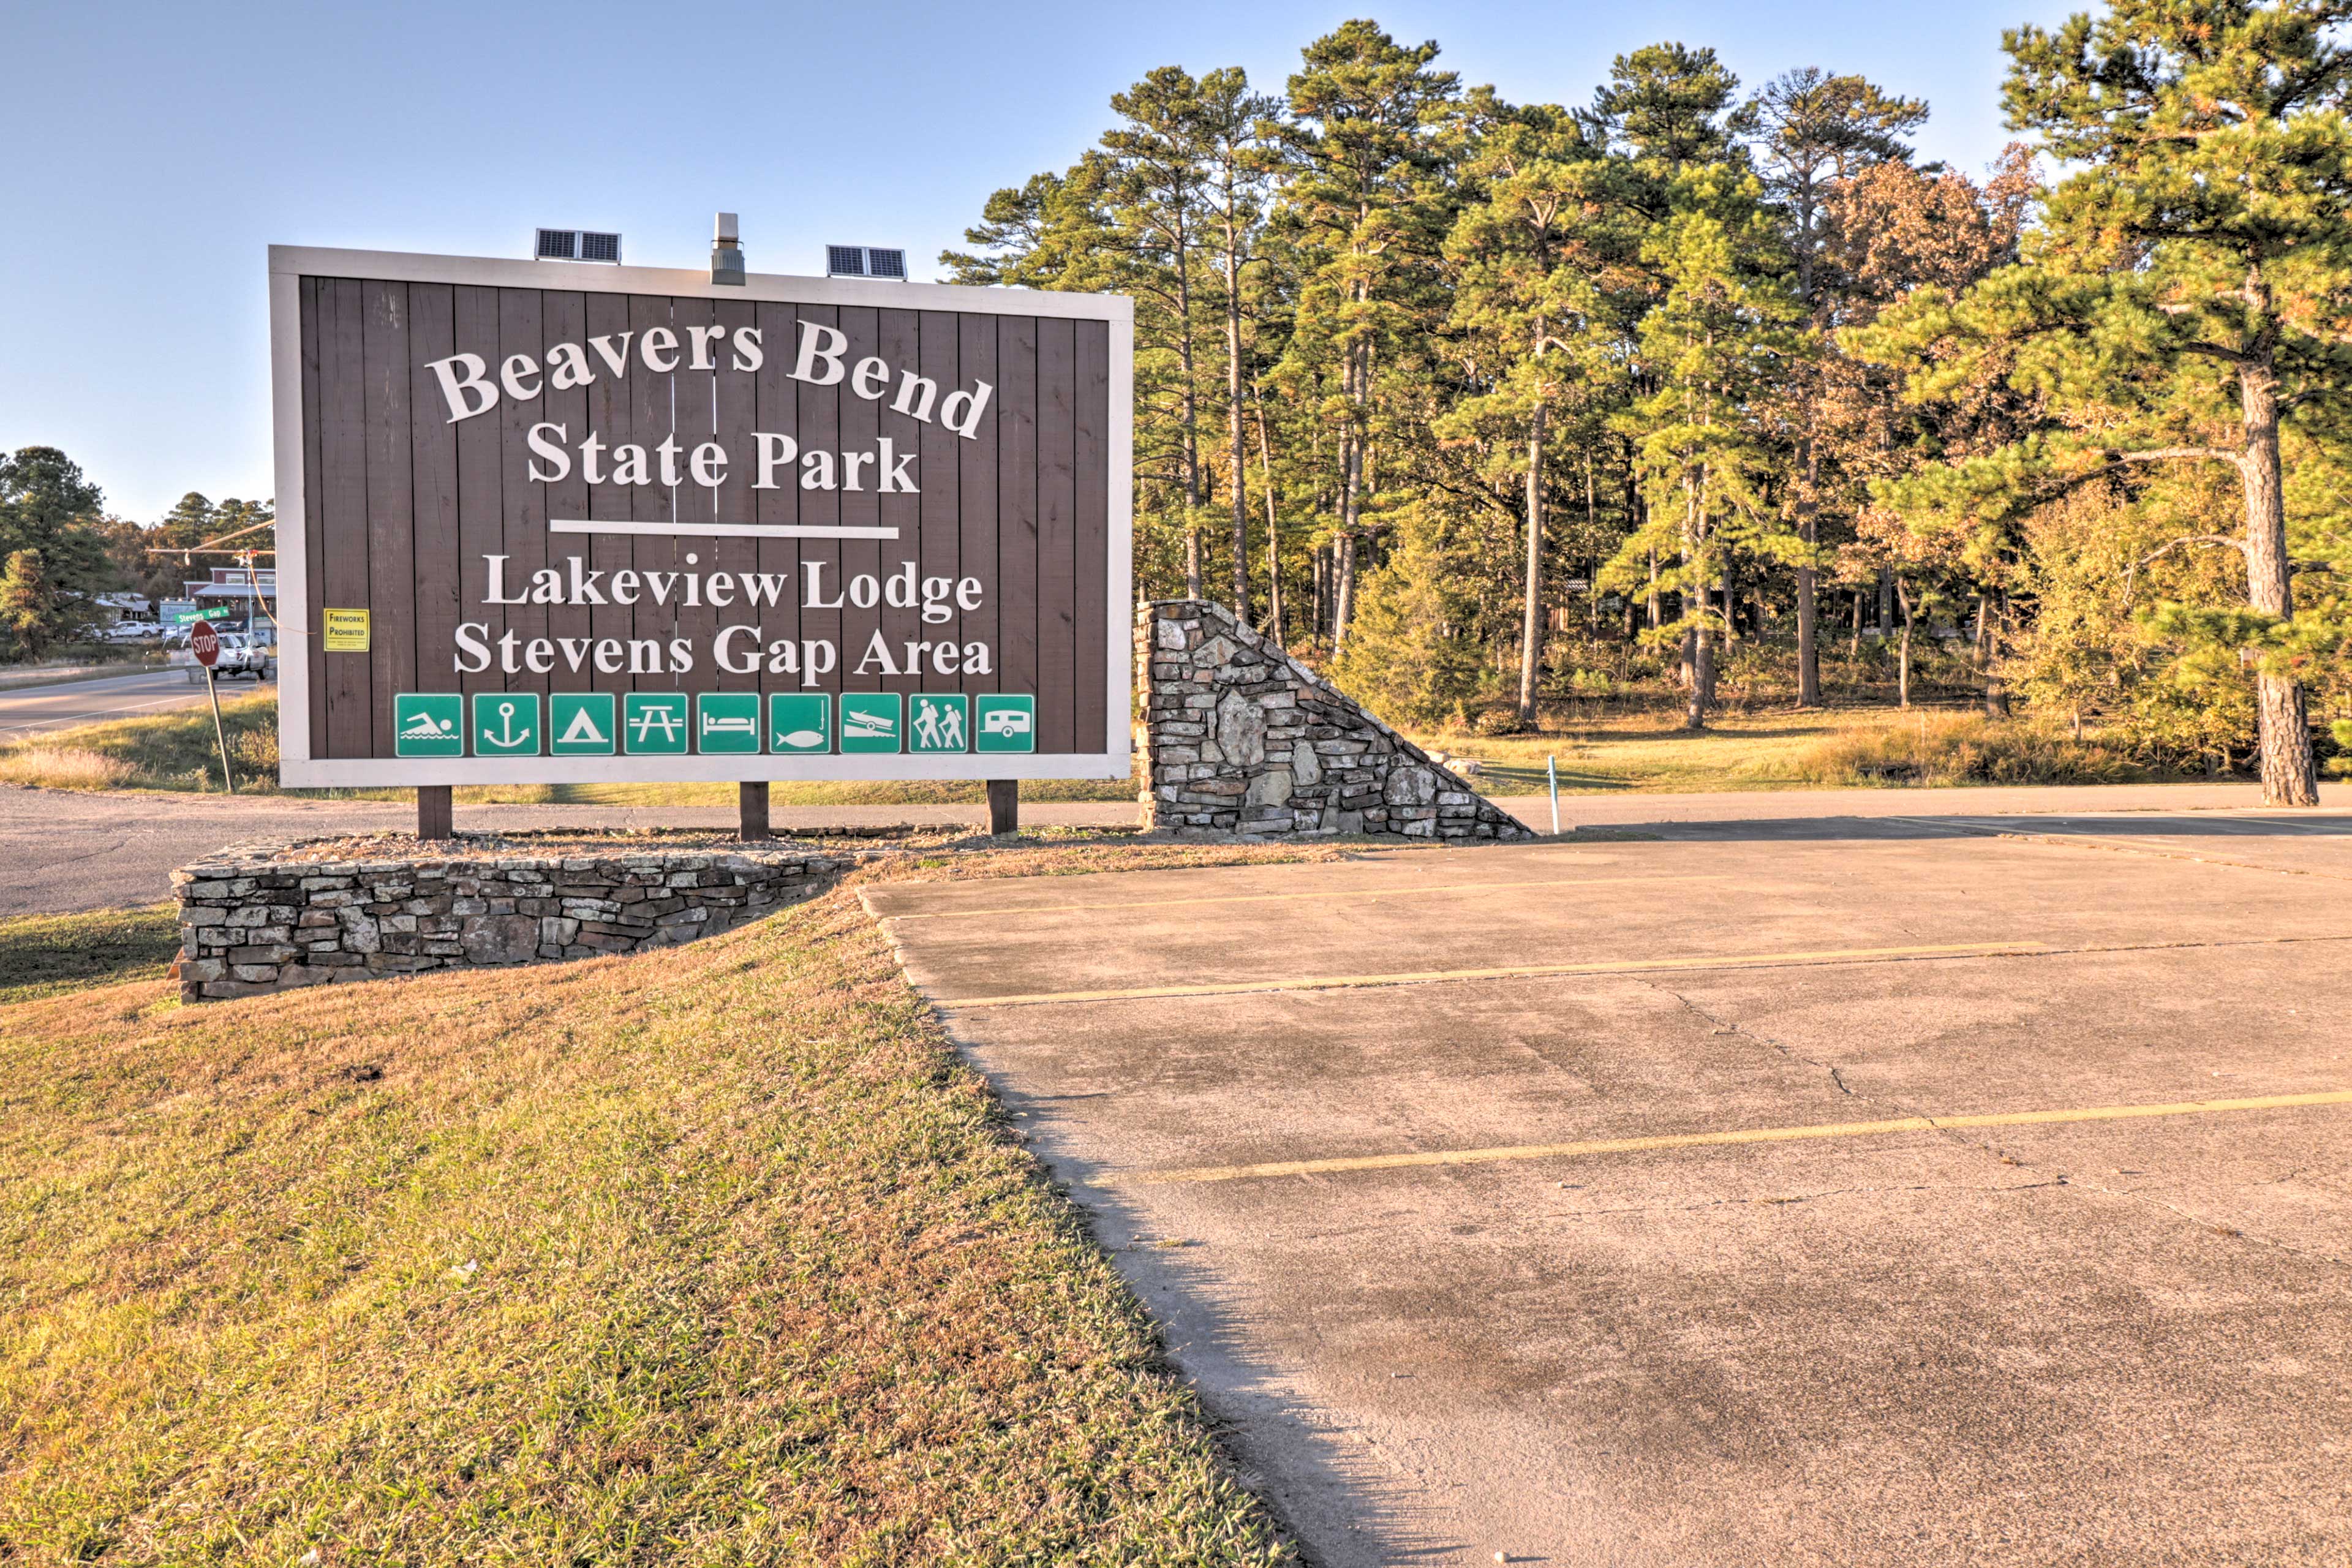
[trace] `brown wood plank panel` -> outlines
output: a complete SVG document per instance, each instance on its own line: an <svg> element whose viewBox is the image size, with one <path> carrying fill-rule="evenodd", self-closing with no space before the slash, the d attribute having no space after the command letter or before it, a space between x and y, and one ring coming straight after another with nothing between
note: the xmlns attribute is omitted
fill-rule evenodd
<svg viewBox="0 0 2352 1568"><path fill-rule="evenodd" d="M321 452L320 309L323 283L315 277L299 279L302 345L302 378L304 465L303 519L306 610L303 625L310 636L308 651L310 742L313 757L331 756L327 723L327 691L320 608L323 603L325 547Z"/></svg>
<svg viewBox="0 0 2352 1568"><path fill-rule="evenodd" d="M1039 752L1066 753L1076 749L1076 530L1075 467L1076 373L1076 322L1047 318L1038 322L1038 594Z"/></svg>
<svg viewBox="0 0 2352 1568"><path fill-rule="evenodd" d="M1000 606L1000 690L1009 693L1038 692L1038 574L1039 521L1037 320L1031 317L1003 317L996 321L1001 385L998 390L997 459L1000 524L997 594Z"/></svg>
<svg viewBox="0 0 2352 1568"><path fill-rule="evenodd" d="M322 282L320 310L320 441L323 574L321 608L369 605L366 462L367 441L363 338L365 312L364 288L358 280L336 279ZM367 658L343 656L326 659L327 723L325 755L344 758L367 757L373 747Z"/></svg>
<svg viewBox="0 0 2352 1568"><path fill-rule="evenodd" d="M394 752L393 697L395 692L415 689L416 658L411 459L409 285L404 282L371 280L362 283L362 353L365 373L368 575L371 617L369 654L329 655L331 662L349 661L365 666L369 685L371 755L388 756Z"/></svg>
<svg viewBox="0 0 2352 1568"><path fill-rule="evenodd" d="M548 546L546 486L530 480L527 431L543 418L544 381L525 381L541 387L540 397L526 400L504 395L493 415L501 426L501 533L508 595L527 598L534 574L547 565ZM509 356L522 355L536 363L544 344L542 298L538 289L499 289L499 358L493 365L494 374ZM546 693L551 688L551 671L532 670L525 657L531 645L547 639L549 607L527 602L506 606L506 625L515 638L515 669L501 672L504 690Z"/></svg>
<svg viewBox="0 0 2352 1568"><path fill-rule="evenodd" d="M589 386L557 387L546 381L533 422L545 421L563 427L563 436L552 437L572 459L563 480L541 486L546 520L587 518L589 488L577 449L590 429ZM561 605L547 609L547 635L557 641L555 666L550 679L551 689L563 691L587 690L592 686L593 651L583 647L593 637L593 606ZM547 291L541 295L542 366L546 352L563 342L585 346L586 296L574 292ZM581 556L584 565L592 546L590 535L546 533L547 563L560 573L569 592L571 557ZM563 644L566 639L584 655L581 668L574 669Z"/></svg>
<svg viewBox="0 0 2352 1568"><path fill-rule="evenodd" d="M496 661L496 646L507 625L505 607L488 603L486 556L503 552L503 485L499 418L495 413L486 413L457 423L459 570L461 584L460 620L476 626L492 649L492 661L486 670L460 672L456 668L454 644L452 671L456 689L467 694L503 690L503 678ZM499 289L471 285L453 288L453 352L475 353L495 374L499 351Z"/></svg>
<svg viewBox="0 0 2352 1568"><path fill-rule="evenodd" d="M839 653L835 668L821 679L815 689L842 690L847 688L846 672L857 653L846 644L846 616L841 608L810 608L810 585L813 581L828 605L842 595L846 541L803 539L796 541L794 591L802 608L798 611L799 635L803 641L830 641ZM844 390L840 383L824 387L794 379L787 384L795 393L802 452L835 453L841 445ZM796 503L801 523L809 526L838 525L845 520L838 489L799 489ZM836 306L777 307L790 320L814 326L841 327L842 310ZM796 364L802 325L794 324L786 343L780 348L772 343L771 352L789 356L785 363Z"/></svg>
<svg viewBox="0 0 2352 1568"><path fill-rule="evenodd" d="M959 468L960 574L978 578L983 586L980 609L967 614L959 610L958 635L964 644L981 643L989 650L989 670L963 673L960 689L970 693L997 692L1003 673L998 632L1002 591L996 541L1000 511L997 472L999 409L993 395L970 441L946 432L946 442ZM1001 395L997 368L997 327L995 318L969 314L957 316L959 386L983 381Z"/></svg>
<svg viewBox="0 0 2352 1568"><path fill-rule="evenodd" d="M868 307L841 307L841 327L849 343L844 356L847 369L839 388L840 429L838 455L874 452L878 437L877 404L856 395L849 386L859 361L880 353L880 311ZM882 676L877 666L857 674L872 637L884 625L879 606L860 609L852 600L843 608L842 659L845 690L906 690L908 683ZM835 472L840 484L841 522L846 526L874 526L882 521L870 470L859 476L860 489L849 490L845 460ZM865 539L844 541L838 592L845 592L858 574L880 577L885 559L885 542Z"/></svg>
<svg viewBox="0 0 2352 1568"><path fill-rule="evenodd" d="M917 602L923 558L921 496L883 491L882 439L890 441L889 454L921 453L921 425L891 407L901 369L919 366L920 316L911 310L884 310L877 312L879 354L888 367L887 390L872 405L877 418L876 461L864 466L864 481L877 489L877 514L882 524L898 529L898 538L879 547L879 570L886 580L898 576L907 562L918 563ZM907 673L881 683L884 689L910 693L924 689L929 665L914 669L908 658L908 645L927 638L917 606L894 607L886 596L880 612L883 634L893 659Z"/></svg>
<svg viewBox="0 0 2352 1568"><path fill-rule="evenodd" d="M449 422L436 377L425 366L454 353L454 290L448 284L410 283L410 453L415 582L415 683L399 690L448 691L457 687L455 628L461 617L458 508L457 431Z"/></svg>
<svg viewBox="0 0 2352 1568"><path fill-rule="evenodd" d="M642 354L646 332L658 329L672 331L672 300L665 297L631 296L629 326L635 331L626 381L630 388L632 440L644 447L650 483L624 487L630 498L630 517L640 521L672 521L671 497L659 480L657 446L676 430L671 378L656 374L646 369ZM667 668L667 644L674 633L674 606L653 605L649 590L640 582L638 603L631 609L629 637L660 642L662 668ZM674 571L677 552L676 539L660 535L641 535L632 538L630 564L639 574ZM666 675L635 675L626 689L652 691L677 689L677 683Z"/></svg>
<svg viewBox="0 0 2352 1568"><path fill-rule="evenodd" d="M755 310L750 300L722 300L712 303L712 322L726 330L712 344L716 435L728 461L712 500L713 517L720 522L740 525L754 520L755 449L751 432L758 427L759 388L755 375L736 368L735 339L739 331L754 325ZM747 537L709 540L710 549L702 553L710 569L724 573L740 596L738 575L756 570L759 542ZM714 688L725 690L757 690L760 682L757 668L740 674L719 668L713 649L706 646L696 657L709 660ZM713 607L714 626L758 626L761 616L738 598L725 607ZM736 657L764 647L764 638L740 633L730 641Z"/></svg>
<svg viewBox="0 0 2352 1568"><path fill-rule="evenodd" d="M956 447L964 444L938 422L938 405L958 386L960 351L958 319L953 313L926 311L920 315L918 373L938 385L932 399L931 420L916 426L920 458L916 466L919 521L919 587L943 579L950 595L950 618L944 621L920 620L917 637L958 645L950 661L955 674L940 673L936 648L928 651L919 688L932 690L961 690L960 651L962 639L951 596L961 568L961 467Z"/></svg>
<svg viewBox="0 0 2352 1568"><path fill-rule="evenodd" d="M678 336L677 368L664 379L671 383L678 483L670 489L671 516L681 522L715 521L715 493L693 481L688 461L697 447L713 439L716 431L715 370L693 370L694 332L713 325L713 303L704 299L680 298L672 300L673 329ZM718 625L717 612L702 600L698 590L689 597L685 587L686 575L706 574L713 558L713 539L680 535L674 540L671 570L679 575L672 591L677 637L687 639L693 662L691 673L671 677L672 689L696 692L717 689L709 647Z"/></svg>
<svg viewBox="0 0 2352 1568"><path fill-rule="evenodd" d="M603 480L588 485L585 517L593 521L627 521L633 516L633 492L610 482L614 466L613 447L634 440L634 395L629 381L614 374L593 343L602 338L617 351L625 344L634 351L628 297L610 293L590 293L585 300L585 348L593 379L586 388L586 423L605 443L598 462ZM613 574L632 565L634 543L626 534L575 535L576 545L586 552L589 569L603 574L596 585L607 602L588 611L592 635L600 641L626 642L633 622L631 609L611 602ZM619 671L598 669L584 689L615 693L632 689L625 660Z"/></svg>
<svg viewBox="0 0 2352 1568"><path fill-rule="evenodd" d="M797 447L803 438L798 384L789 377L796 345L795 313L789 304L760 302L753 309L754 324L761 335L761 367L753 377L756 388L756 429L790 437ZM799 563L807 542L790 538L765 538L756 541L755 570L765 576L782 579L775 603L745 614L762 626L762 669L759 686L765 692L803 689L799 675L766 672L765 644L780 641L798 641L801 636L799 605L803 596ZM801 521L798 460L776 468L773 489L757 489L757 442L746 447L738 460L745 464L755 520L764 525L796 526Z"/></svg>
<svg viewBox="0 0 2352 1568"><path fill-rule="evenodd" d="M1103 650L1115 629L1108 626L1108 324L1097 320L1076 322L1076 375L1075 461L1076 536L1075 560L1076 751L1100 751L1108 721L1108 675Z"/></svg>

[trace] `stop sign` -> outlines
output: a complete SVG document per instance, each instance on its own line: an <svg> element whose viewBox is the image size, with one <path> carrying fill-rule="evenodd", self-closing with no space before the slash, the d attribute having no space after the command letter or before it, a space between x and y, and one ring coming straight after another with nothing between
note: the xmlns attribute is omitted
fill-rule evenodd
<svg viewBox="0 0 2352 1568"><path fill-rule="evenodd" d="M215 665L218 656L220 645L218 632L207 620L197 620L191 629L190 647L195 659L201 666L209 668Z"/></svg>

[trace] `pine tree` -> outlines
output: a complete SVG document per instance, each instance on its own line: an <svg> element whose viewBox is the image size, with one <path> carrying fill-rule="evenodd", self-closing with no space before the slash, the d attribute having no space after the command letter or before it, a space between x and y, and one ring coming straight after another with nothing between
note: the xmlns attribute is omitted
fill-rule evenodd
<svg viewBox="0 0 2352 1568"><path fill-rule="evenodd" d="M2048 429L1909 490L1912 501L1988 517L2021 512L2072 487L2147 465L2216 462L2234 469L2245 520L2238 535L2214 539L2243 554L2251 616L2208 622L2253 669L2263 796L2268 805L2315 805L2316 772L2302 676L2313 650L2295 616L2281 454L2284 437L2344 417L2352 347L2336 326L2352 306L2352 53L2339 39L2352 9L2339 0L2120 0L2106 16L2077 15L2053 34L2028 26L2004 36L2013 62L2005 94L2012 126L2034 132L2074 171L2052 190L2020 264L1995 273L1953 303L1931 293L1901 311L1881 351L1956 341L1969 348L1931 367L1916 358L1918 390L1930 395L1997 363L2015 384L2047 398L2057 419Z"/></svg>
<svg viewBox="0 0 2352 1568"><path fill-rule="evenodd" d="M1402 47L1371 22L1353 19L1307 47L1286 89L1290 118L1282 136L1292 164L1281 200L1313 261L1300 289L1293 352L1327 357L1336 372L1338 583L1333 624L1335 647L1344 643L1354 598L1357 550L1368 491L1378 487L1368 470L1376 350L1407 335L1410 298L1425 286L1448 220L1445 182L1450 153L1445 125L1457 96L1457 77L1429 68L1440 50L1434 42Z"/></svg>

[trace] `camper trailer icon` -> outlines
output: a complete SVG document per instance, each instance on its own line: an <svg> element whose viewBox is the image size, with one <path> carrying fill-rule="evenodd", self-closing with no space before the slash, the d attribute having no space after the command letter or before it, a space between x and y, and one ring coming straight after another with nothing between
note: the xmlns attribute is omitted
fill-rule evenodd
<svg viewBox="0 0 2352 1568"><path fill-rule="evenodd" d="M983 732L990 735L1012 737L1028 735L1032 730L1032 716L1027 710L1002 708L985 713Z"/></svg>

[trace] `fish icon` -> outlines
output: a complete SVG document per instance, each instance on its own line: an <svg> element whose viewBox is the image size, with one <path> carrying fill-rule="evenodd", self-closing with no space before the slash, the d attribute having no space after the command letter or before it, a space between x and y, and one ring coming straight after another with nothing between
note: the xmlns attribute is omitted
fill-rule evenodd
<svg viewBox="0 0 2352 1568"><path fill-rule="evenodd" d="M812 748L824 745L827 738L824 732L814 729L803 729L780 734L775 738L779 744L798 748Z"/></svg>

